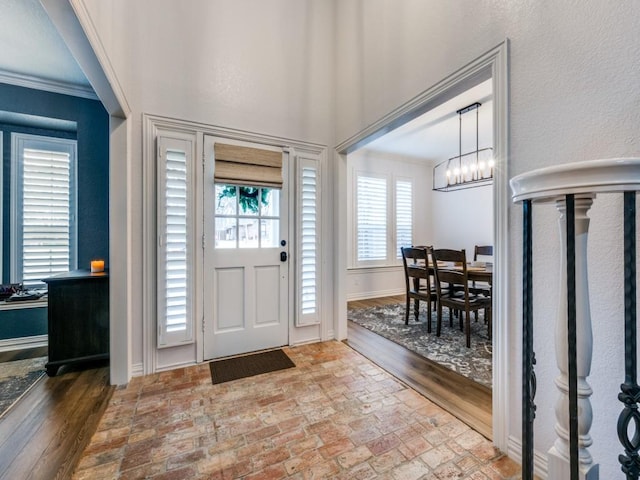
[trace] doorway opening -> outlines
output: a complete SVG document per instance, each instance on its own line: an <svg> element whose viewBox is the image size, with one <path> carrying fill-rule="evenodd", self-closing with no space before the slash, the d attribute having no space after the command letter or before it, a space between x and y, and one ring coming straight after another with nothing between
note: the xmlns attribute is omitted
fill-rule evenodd
<svg viewBox="0 0 640 480"><path fill-rule="evenodd" d="M506 161L507 155L507 46L505 42L413 99L339 146L337 150L340 159L338 175L344 202L349 202L358 184L358 171L377 165L380 148L374 149L378 144L385 144L385 134L415 129L421 117L449 105L449 115L457 122L456 110L477 101L484 104L491 115L488 123L492 126L488 143L492 143L495 164L493 185L456 192L432 192L432 168L444 157L432 158L425 164L423 150L413 157L405 152L399 169L389 165L391 178L403 176L413 178L413 201L422 196L420 217L412 225L412 242L417 245L432 245L437 248L464 248L472 261L474 244L494 244L493 273L493 336L486 346L491 352L491 375L490 410L502 412L488 421L492 428L489 434L498 448L507 448L506 426L508 422L505 355L507 332L505 319L507 310L506 280L507 262L507 187ZM363 298L374 291L377 297L404 294L404 275L401 263L372 265L366 267L358 261L358 245L354 227L353 208L346 211L338 220L345 247L345 253L339 274L344 293L338 306L339 318L345 318L344 323L339 325L341 335L348 340L350 335L347 308L348 301ZM386 221L392 231L386 233L388 240L394 245L387 250L392 253L402 235L399 222L392 217ZM465 216L476 207L481 208L481 215L475 212L472 218L451 225L449 206L458 209L457 217ZM475 90L476 97L453 108L449 102ZM433 118L430 123L424 120L418 131L424 135L437 131ZM392 183L388 183L387 198L400 203ZM451 157L458 154L457 144L446 156ZM477 95L483 87L489 87L488 93ZM482 221L482 227L473 226L476 220ZM464 234L464 227L471 227L470 234ZM441 132L436 138L441 141L445 134ZM414 218L419 212L418 207L414 207ZM457 128L452 135L457 140ZM404 303L399 308L404 315ZM357 160L358 154L366 158ZM350 252L356 252L356 261L353 256ZM389 152L382 154L391 157Z"/></svg>

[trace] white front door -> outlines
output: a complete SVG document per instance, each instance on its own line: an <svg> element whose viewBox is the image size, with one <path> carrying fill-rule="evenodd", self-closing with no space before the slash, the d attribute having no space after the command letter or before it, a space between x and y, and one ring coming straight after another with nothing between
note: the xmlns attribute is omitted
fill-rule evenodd
<svg viewBox="0 0 640 480"><path fill-rule="evenodd" d="M282 346L288 343L289 324L288 297L288 196L287 177L288 155L283 153L283 189L277 189L248 185L215 184L214 179L215 160L214 153L215 143L220 140L213 137L205 137L204 194L204 360ZM234 143L245 146L270 150L275 148L267 146L236 142L225 139L224 144Z"/></svg>

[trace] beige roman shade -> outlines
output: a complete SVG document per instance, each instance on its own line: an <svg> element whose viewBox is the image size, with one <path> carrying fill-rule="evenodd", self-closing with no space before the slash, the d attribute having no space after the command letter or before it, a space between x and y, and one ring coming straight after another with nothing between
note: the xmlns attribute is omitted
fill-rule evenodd
<svg viewBox="0 0 640 480"><path fill-rule="evenodd" d="M214 181L218 183L276 188L282 188L282 152L220 143L215 143L214 147L215 161Z"/></svg>

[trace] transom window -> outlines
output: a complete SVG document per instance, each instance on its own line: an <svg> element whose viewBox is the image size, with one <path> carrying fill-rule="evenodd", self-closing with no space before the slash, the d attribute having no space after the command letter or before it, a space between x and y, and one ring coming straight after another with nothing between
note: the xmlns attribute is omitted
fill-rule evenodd
<svg viewBox="0 0 640 480"><path fill-rule="evenodd" d="M215 248L274 248L278 247L280 223L279 215L280 197L280 190L272 188L216 184L215 189Z"/></svg>

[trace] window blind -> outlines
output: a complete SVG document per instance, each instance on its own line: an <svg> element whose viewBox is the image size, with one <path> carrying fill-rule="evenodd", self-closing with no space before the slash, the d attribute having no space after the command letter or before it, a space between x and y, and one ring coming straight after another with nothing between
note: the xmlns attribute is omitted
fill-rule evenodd
<svg viewBox="0 0 640 480"><path fill-rule="evenodd" d="M191 231L193 223L192 180L191 160L193 156L194 141L190 139L158 137L158 233L159 243L157 256L158 280L157 316L158 320L158 346L163 347L193 341L192 301L193 303L191 280L193 276L192 256L193 242Z"/></svg>
<svg viewBox="0 0 640 480"><path fill-rule="evenodd" d="M304 154L297 157L298 162L297 231L297 292L298 314L296 318L296 325L301 326L317 324L321 322L320 311L320 250L319 246L320 230L320 211L319 158Z"/></svg>
<svg viewBox="0 0 640 480"><path fill-rule="evenodd" d="M410 181L398 180L396 183L396 259L402 259L401 247L412 246L412 184Z"/></svg>
<svg viewBox="0 0 640 480"><path fill-rule="evenodd" d="M276 151L219 143L215 143L214 148L215 161L214 178L215 183L282 188L282 151Z"/></svg>
<svg viewBox="0 0 640 480"><path fill-rule="evenodd" d="M29 148L23 148L22 153L22 200L21 204L22 224L22 280L26 286L40 282L43 278L70 270L71 246L71 160L70 153Z"/></svg>
<svg viewBox="0 0 640 480"><path fill-rule="evenodd" d="M188 273L187 254L188 247L187 236L188 213L187 208L187 175L186 156L185 152L170 150L166 150L165 201L165 251L165 298L166 328L168 332L173 332L186 329L187 319L187 277Z"/></svg>
<svg viewBox="0 0 640 480"><path fill-rule="evenodd" d="M317 240L316 229L317 216L316 193L316 170L313 168L302 168L301 188L302 192L301 213L301 253L300 257L301 265L301 311L303 315L315 313L316 309L317 272L316 267Z"/></svg>
<svg viewBox="0 0 640 480"><path fill-rule="evenodd" d="M387 259L387 182L385 178L381 178L362 175L358 175L356 188L357 218L357 261L383 260Z"/></svg>

